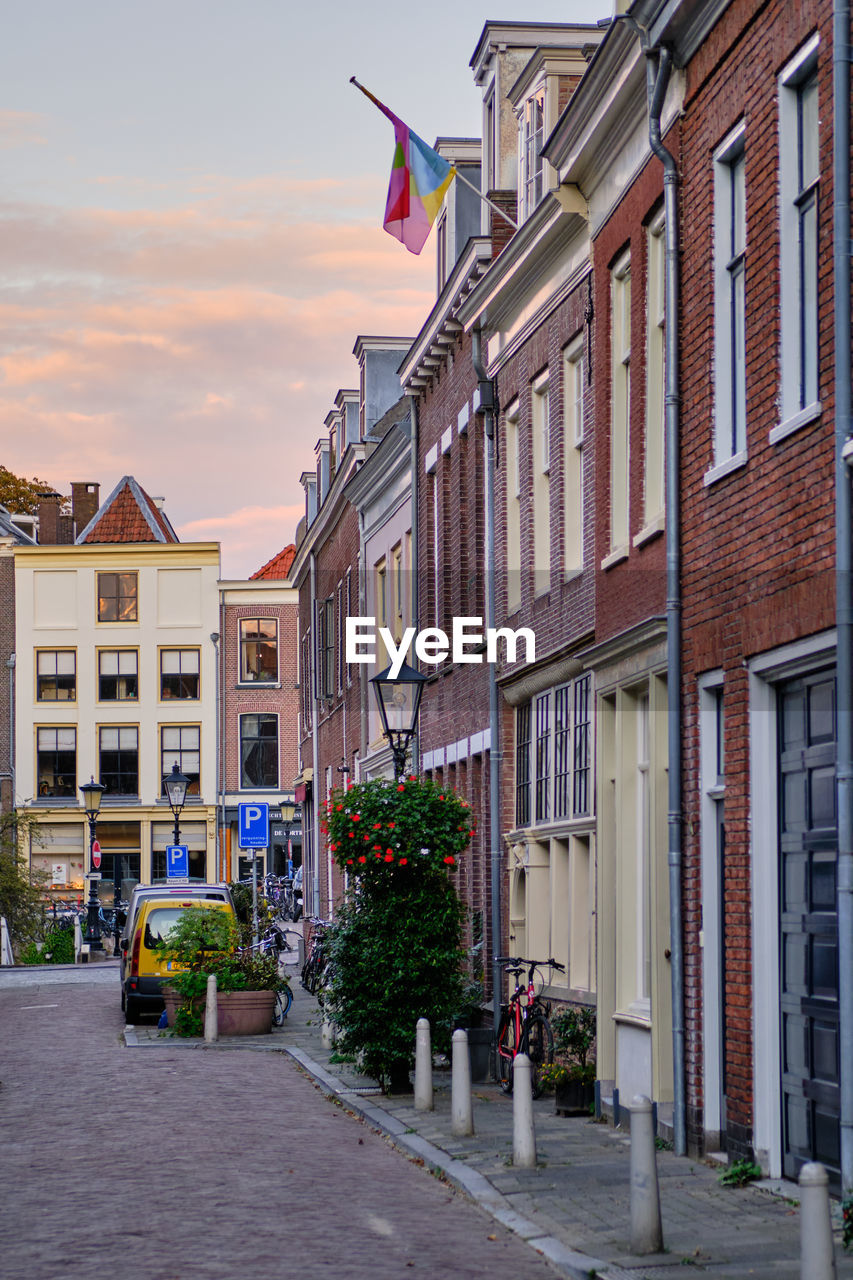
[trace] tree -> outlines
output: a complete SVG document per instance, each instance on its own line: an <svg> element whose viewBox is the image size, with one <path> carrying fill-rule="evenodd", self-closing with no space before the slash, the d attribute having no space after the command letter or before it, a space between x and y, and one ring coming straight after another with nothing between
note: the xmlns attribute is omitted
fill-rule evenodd
<svg viewBox="0 0 853 1280"><path fill-rule="evenodd" d="M54 488L50 483L34 477L31 481L17 476L0 463L0 503L13 514L37 514L39 495L48 492L54 492ZM69 498L63 498L63 503L67 502Z"/></svg>
<svg viewBox="0 0 853 1280"><path fill-rule="evenodd" d="M43 887L41 878L31 875L21 860L20 852L23 841L29 837L38 838L38 824L32 816L13 811L0 815L0 916L5 917L12 941L18 944L31 942L41 935L43 924L44 903L41 895Z"/></svg>

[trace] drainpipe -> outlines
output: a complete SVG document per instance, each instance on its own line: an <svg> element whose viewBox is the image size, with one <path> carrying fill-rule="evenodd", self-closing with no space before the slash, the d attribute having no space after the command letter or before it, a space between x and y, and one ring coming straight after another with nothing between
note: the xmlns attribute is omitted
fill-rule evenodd
<svg viewBox="0 0 853 1280"><path fill-rule="evenodd" d="M838 870L837 879L837 922L839 957L840 1119L841 1185L847 1195L853 1190L853 597L851 590L851 478L848 464L853 464L853 441L851 437L851 332L850 121L850 0L833 0L833 265L834 327L836 614Z"/></svg>
<svg viewBox="0 0 853 1280"><path fill-rule="evenodd" d="M501 762L499 701L495 663L489 663L490 797L490 867L493 1017L495 1037L499 1028L502 990L502 971L497 959L502 941L501 894L501 875L500 766ZM472 363L478 379L478 403L475 411L483 413L486 449L485 504L485 557L487 581L486 604L486 627L496 627L495 514L495 488L497 396L495 383L489 379L482 363L480 330L474 330L472 337Z"/></svg>
<svg viewBox="0 0 853 1280"><path fill-rule="evenodd" d="M9 674L9 740L8 775L11 787L10 806L10 811L14 811L16 806L15 748L15 678L16 654L12 653L6 663Z"/></svg>
<svg viewBox="0 0 853 1280"><path fill-rule="evenodd" d="M215 716L216 783L215 824L215 862L217 879L223 876L221 841L222 789L223 748L224 738L221 730L222 722L222 685L219 644L223 619L222 602L220 597L219 607L220 619L220 632L210 633L210 639L214 646L216 668L215 673Z"/></svg>
<svg viewBox="0 0 853 1280"><path fill-rule="evenodd" d="M419 513L418 509L419 491L418 457L419 437L419 403L417 395L409 395L411 433L410 452L411 482L411 537L412 561L409 568L410 576L410 624L418 630L419 608L419 584L418 561L419 533ZM416 724L411 746L413 772L419 776L421 760L419 728Z"/></svg>
<svg viewBox="0 0 853 1280"><path fill-rule="evenodd" d="M680 425L679 356L679 316L677 170L674 159L661 140L661 113L671 72L671 54L667 48L649 49L642 40L646 56L650 146L664 166L665 260L665 476L667 669L668 709L668 844L674 1097L673 1108L674 1147L676 1154L686 1155L685 1060L684 1037L684 984L682 895L681 660L680 517L679 437Z"/></svg>
<svg viewBox="0 0 853 1280"><path fill-rule="evenodd" d="M316 696L317 686L317 674L315 670L316 661L310 664L312 673L312 688L310 692L313 702L312 729L312 792L313 796L312 863L312 913L319 916L320 898L320 877L319 856L320 844L319 783L319 743L318 739L320 706L320 699ZM310 554L310 574L311 646L316 657L317 650L316 623L316 555L313 550Z"/></svg>

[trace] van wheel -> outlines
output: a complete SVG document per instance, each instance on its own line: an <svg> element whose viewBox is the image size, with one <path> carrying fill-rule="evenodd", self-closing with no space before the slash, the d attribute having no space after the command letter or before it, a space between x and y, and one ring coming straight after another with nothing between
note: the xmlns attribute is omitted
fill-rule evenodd
<svg viewBox="0 0 853 1280"><path fill-rule="evenodd" d="M125 1001L125 1011L127 1023L131 1025L138 1024L141 1016L138 999L127 995Z"/></svg>

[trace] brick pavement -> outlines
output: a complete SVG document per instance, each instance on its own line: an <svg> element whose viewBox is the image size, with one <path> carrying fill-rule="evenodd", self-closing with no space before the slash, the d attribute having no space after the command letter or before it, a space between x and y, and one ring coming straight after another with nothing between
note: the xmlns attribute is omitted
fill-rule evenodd
<svg viewBox="0 0 853 1280"><path fill-rule="evenodd" d="M401 1157L380 1134L329 1102L284 1053L285 1033L222 1051L187 1048L142 1027L138 1039L149 1051L126 1049L117 978L114 987L101 981L0 986L0 1272L5 1280L74 1280L108 1272L127 1280L264 1280L281 1275L334 1276L336 1280L396 1280L408 1276L549 1280L553 1267L449 1186Z"/></svg>

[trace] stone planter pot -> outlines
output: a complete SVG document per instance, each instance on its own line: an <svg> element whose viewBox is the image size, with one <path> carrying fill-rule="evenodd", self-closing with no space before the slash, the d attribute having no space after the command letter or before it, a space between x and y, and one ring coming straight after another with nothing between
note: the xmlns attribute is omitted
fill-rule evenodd
<svg viewBox="0 0 853 1280"><path fill-rule="evenodd" d="M472 1083L482 1083L488 1080L490 1072L493 1031L491 1027L479 1027L467 1029L471 1076Z"/></svg>
<svg viewBox="0 0 853 1280"><path fill-rule="evenodd" d="M576 1081L568 1081L555 1086L555 1113L560 1116L589 1115L594 1102L595 1088L594 1083L588 1083Z"/></svg>
<svg viewBox="0 0 853 1280"><path fill-rule="evenodd" d="M250 1035L271 1033L275 998L275 991L239 991L217 994L218 1020L218 1035L223 1036ZM163 991L169 1027L174 1026L175 1015L181 1001L175 992ZM203 1030L205 1022L205 1000L199 1000Z"/></svg>

